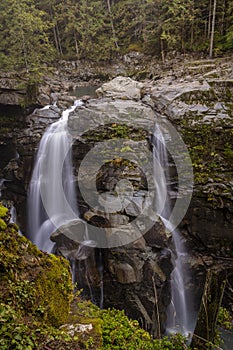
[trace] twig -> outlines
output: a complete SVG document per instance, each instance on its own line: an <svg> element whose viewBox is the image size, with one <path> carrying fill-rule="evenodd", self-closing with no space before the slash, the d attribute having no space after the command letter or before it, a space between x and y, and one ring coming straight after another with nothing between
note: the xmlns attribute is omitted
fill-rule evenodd
<svg viewBox="0 0 233 350"><path fill-rule="evenodd" d="M157 321L158 327L158 336L160 340L161 338L161 333L160 320L159 313L158 302L158 298L156 286L154 278L154 276L152 276L153 285L155 298L156 310Z"/></svg>
<svg viewBox="0 0 233 350"><path fill-rule="evenodd" d="M193 337L195 337L203 341L205 341L205 342L210 344L215 347L216 350L224 350L224 349L215 344L214 344L210 341L206 340L208 339L201 338L203 337L196 335L194 332Z"/></svg>

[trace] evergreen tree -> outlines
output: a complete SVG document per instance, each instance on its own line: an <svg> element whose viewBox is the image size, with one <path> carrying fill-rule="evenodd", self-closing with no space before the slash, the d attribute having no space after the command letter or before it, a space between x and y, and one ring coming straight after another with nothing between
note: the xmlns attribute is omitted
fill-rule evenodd
<svg viewBox="0 0 233 350"><path fill-rule="evenodd" d="M233 0L201 0L136 0L2 0L0 4L0 69L22 68L29 70L50 62L54 59L88 59L96 61L105 60L110 60L116 56L134 50L164 58L167 52L175 50L177 52L202 52L207 55L211 51L211 56L233 48Z"/></svg>
<svg viewBox="0 0 233 350"><path fill-rule="evenodd" d="M0 5L0 40L1 44L0 51L0 67L7 69L18 68L24 68L28 71L36 67L40 67L42 64L50 62L53 57L54 50L52 46L50 45L47 33L51 25L45 20L45 13L35 7L35 5L32 0L23 0L19 1L15 0L1 0Z"/></svg>

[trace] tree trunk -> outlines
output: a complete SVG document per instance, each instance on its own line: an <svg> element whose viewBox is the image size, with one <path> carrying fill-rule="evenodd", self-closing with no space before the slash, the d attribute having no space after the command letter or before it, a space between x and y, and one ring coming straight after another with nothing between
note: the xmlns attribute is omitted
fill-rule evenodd
<svg viewBox="0 0 233 350"><path fill-rule="evenodd" d="M56 33L55 27L53 27L53 32L54 40L56 48L57 53L60 54L59 48L58 41Z"/></svg>
<svg viewBox="0 0 233 350"><path fill-rule="evenodd" d="M76 32L75 30L74 35L75 49L77 57L79 57L79 49L77 39Z"/></svg>
<svg viewBox="0 0 233 350"><path fill-rule="evenodd" d="M115 45L115 47L118 49L119 48L118 43L116 36L116 33L114 25L112 13L110 0L107 0L108 10L110 18L110 20L112 31L114 41Z"/></svg>
<svg viewBox="0 0 233 350"><path fill-rule="evenodd" d="M207 272L205 285L200 308L198 318L197 324L194 333L192 343L193 346L199 349L210 349L206 343L213 343L216 333L217 318L218 316L219 308L221 305L223 295L226 283L226 274L222 271L216 271L208 270Z"/></svg>
<svg viewBox="0 0 233 350"><path fill-rule="evenodd" d="M221 35L224 35L225 22L226 10L226 0L224 0L223 3L222 15L221 26L221 31L220 29Z"/></svg>
<svg viewBox="0 0 233 350"><path fill-rule="evenodd" d="M212 0L210 0L209 5L209 14L208 18L209 16L208 21L208 38L210 38L211 32L211 22L212 14L211 16L212 8Z"/></svg>
<svg viewBox="0 0 233 350"><path fill-rule="evenodd" d="M57 25L57 23L55 27L55 28L58 42L60 55L64 55L63 54L61 43L60 34L59 29Z"/></svg>
<svg viewBox="0 0 233 350"><path fill-rule="evenodd" d="M58 39L56 31L56 25L54 25L52 29L53 31L53 35L55 44L56 50L59 56L60 54ZM53 12L51 8L50 8L49 12L50 16L50 20L53 21L54 19Z"/></svg>
<svg viewBox="0 0 233 350"><path fill-rule="evenodd" d="M24 33L22 29L21 34L23 46L23 53L25 65L26 71L28 74L28 59L26 43Z"/></svg>
<svg viewBox="0 0 233 350"><path fill-rule="evenodd" d="M212 23L211 35L210 40L210 48L209 55L211 59L213 56L213 44L214 40L215 26L216 10L216 6L217 0L214 0L213 8Z"/></svg>
<svg viewBox="0 0 233 350"><path fill-rule="evenodd" d="M163 39L160 39L161 52L161 56L163 64L165 63L165 57L164 48L164 44Z"/></svg>

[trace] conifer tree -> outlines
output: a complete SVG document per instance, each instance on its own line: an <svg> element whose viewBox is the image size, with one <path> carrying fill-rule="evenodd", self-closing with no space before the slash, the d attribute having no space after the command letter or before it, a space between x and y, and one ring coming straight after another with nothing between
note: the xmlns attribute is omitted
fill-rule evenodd
<svg viewBox="0 0 233 350"><path fill-rule="evenodd" d="M50 28L50 24L45 19L45 13L37 8L36 7L32 0L23 0L19 1L15 0L1 0L0 5L0 24L1 28L0 35L0 66L5 69L22 68L29 70L47 63L53 59L54 50L49 41L47 32Z"/></svg>

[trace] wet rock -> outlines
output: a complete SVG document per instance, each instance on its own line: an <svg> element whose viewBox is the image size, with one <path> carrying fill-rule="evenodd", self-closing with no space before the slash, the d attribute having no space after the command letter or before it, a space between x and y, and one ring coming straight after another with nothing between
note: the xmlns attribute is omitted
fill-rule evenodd
<svg viewBox="0 0 233 350"><path fill-rule="evenodd" d="M45 106L49 104L50 104L50 97L48 95L44 94L40 94L37 99L38 103L43 106Z"/></svg>
<svg viewBox="0 0 233 350"><path fill-rule="evenodd" d="M73 250L74 248L78 248L81 242L85 241L86 228L85 224L82 220L78 219L70 222L61 226L60 228L51 235L51 240L56 243L57 248L58 247L64 247L70 250Z"/></svg>
<svg viewBox="0 0 233 350"><path fill-rule="evenodd" d="M140 282L137 277L134 269L130 264L126 263L117 263L109 261L109 269L112 274L115 275L118 282L124 284L128 284L138 282Z"/></svg>
<svg viewBox="0 0 233 350"><path fill-rule="evenodd" d="M76 99L76 97L75 96L67 95L61 95L59 99L57 105L58 103L58 107L65 109L69 107L73 104Z"/></svg>
<svg viewBox="0 0 233 350"><path fill-rule="evenodd" d="M92 98L88 95L85 95L81 97L82 101L85 102L86 102Z"/></svg>
<svg viewBox="0 0 233 350"><path fill-rule="evenodd" d="M142 103L130 100L118 100L114 101L110 99L104 99L102 100L91 100L88 104L77 109L72 113L70 114L68 124L70 131L74 137L79 137L87 132L91 130L97 130L101 126L112 124L120 124L126 126L118 130L116 125L116 133L118 133L118 138L123 137L129 137L127 127L131 126L136 128L140 128L149 132L153 129L156 116L154 112L151 108L144 105ZM96 137L101 138L101 134Z"/></svg>
<svg viewBox="0 0 233 350"><path fill-rule="evenodd" d="M159 219L153 226L150 230L145 233L144 237L148 245L152 247L158 248L163 248L168 246L169 242L171 239L171 233L166 232L166 230L164 225Z"/></svg>

